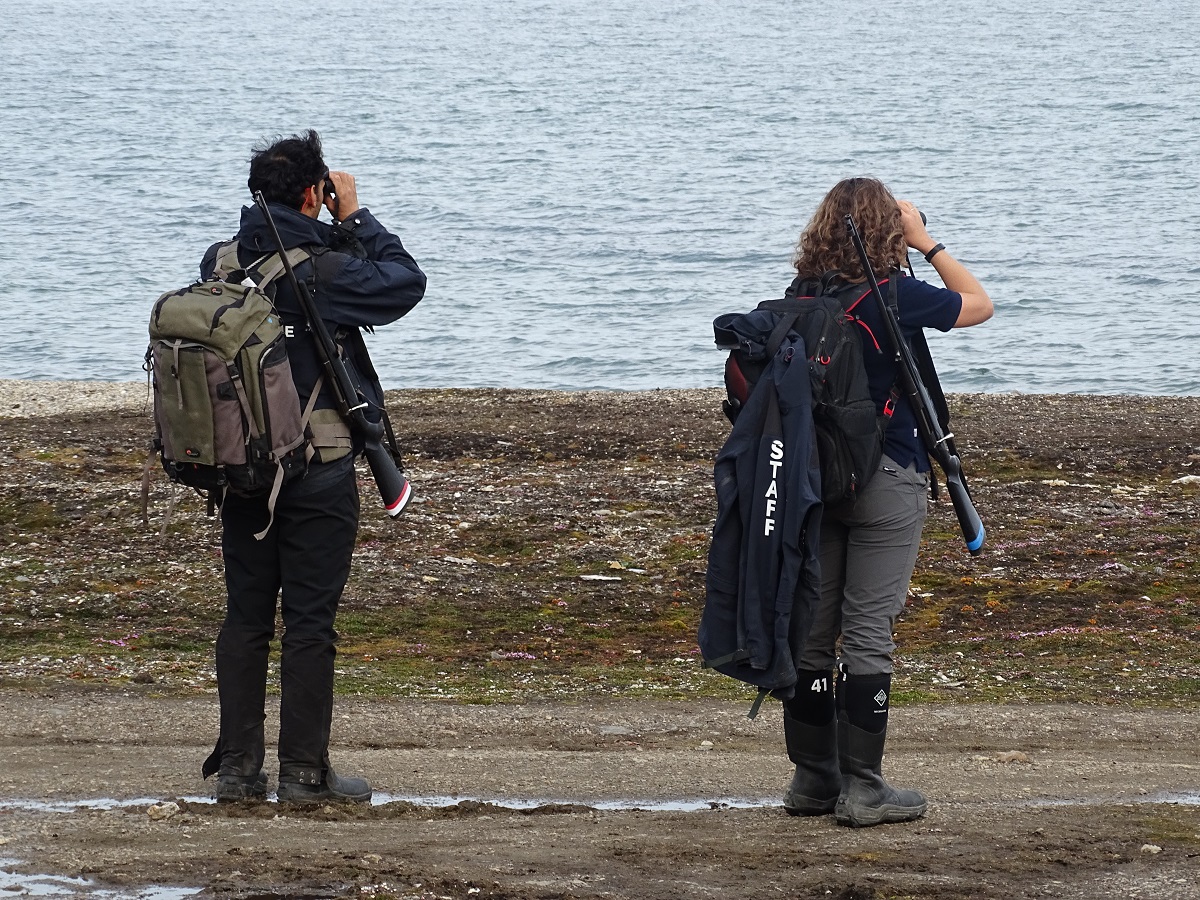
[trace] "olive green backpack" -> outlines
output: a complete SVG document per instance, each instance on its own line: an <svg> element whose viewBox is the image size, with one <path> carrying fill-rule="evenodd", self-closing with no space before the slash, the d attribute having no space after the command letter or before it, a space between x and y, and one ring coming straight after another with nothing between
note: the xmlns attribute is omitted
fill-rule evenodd
<svg viewBox="0 0 1200 900"><path fill-rule="evenodd" d="M284 270L277 254L262 258L244 272L237 264L237 244L232 242L219 249L213 278L159 296L151 313L145 365L152 388L155 431L143 480L144 505L148 495L150 465L157 454L171 480L209 493L210 503L220 503L227 490L242 496L268 495L271 511L283 483L304 474L313 452L306 430L320 383L302 412L287 353L284 328L267 291ZM311 254L300 248L288 252L294 266Z"/></svg>

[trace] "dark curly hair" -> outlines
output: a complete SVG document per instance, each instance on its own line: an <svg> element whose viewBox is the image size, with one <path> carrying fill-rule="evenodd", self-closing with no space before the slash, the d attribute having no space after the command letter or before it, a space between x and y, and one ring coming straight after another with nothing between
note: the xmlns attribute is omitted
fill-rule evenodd
<svg viewBox="0 0 1200 900"><path fill-rule="evenodd" d="M845 215L852 215L866 247L868 256L877 275L904 263L907 258L907 244L904 238L899 207L893 195L882 182L873 178L857 177L842 180L832 188L821 202L799 239L793 264L798 273L805 278L814 278L836 269L849 281L859 281L865 278L860 259L845 226Z"/></svg>
<svg viewBox="0 0 1200 900"><path fill-rule="evenodd" d="M261 191L268 202L274 202L299 210L303 205L305 189L321 182L328 170L323 159L321 142L317 132L311 129L301 134L286 138L277 138L271 143L253 148L247 185L252 193Z"/></svg>

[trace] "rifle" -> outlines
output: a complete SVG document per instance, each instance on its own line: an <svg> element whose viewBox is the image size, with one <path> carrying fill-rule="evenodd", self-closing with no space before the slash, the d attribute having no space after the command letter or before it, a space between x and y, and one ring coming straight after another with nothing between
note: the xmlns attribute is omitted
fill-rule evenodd
<svg viewBox="0 0 1200 900"><path fill-rule="evenodd" d="M263 214L277 248L289 281L304 311L340 413L355 434L363 440L366 458L388 515L394 517L400 514L411 498L413 489L397 464L393 449L385 443L385 436L390 440L385 424L387 419L375 423L365 416L368 403L351 378L306 286L296 276L266 201L261 192L254 192L254 201Z"/></svg>
<svg viewBox="0 0 1200 900"><path fill-rule="evenodd" d="M915 358L901 331L897 313L884 299L863 242L851 215L845 215L845 224L858 252L863 269L893 345L901 384L915 413L920 434L929 453L938 463L945 475L948 490L967 548L972 555L979 555L985 538L985 529L971 499L958 457L952 443L953 434L943 432L934 404L921 378Z"/></svg>

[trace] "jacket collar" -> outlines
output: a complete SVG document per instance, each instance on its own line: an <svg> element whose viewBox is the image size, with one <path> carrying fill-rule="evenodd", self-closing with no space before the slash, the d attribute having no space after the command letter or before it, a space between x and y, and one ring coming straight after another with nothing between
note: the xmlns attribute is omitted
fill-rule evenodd
<svg viewBox="0 0 1200 900"><path fill-rule="evenodd" d="M328 245L332 226L302 214L297 210L275 203L269 203L270 211L286 250L303 245ZM261 211L256 205L242 207L240 224L237 241L251 252L263 254L277 251L269 228Z"/></svg>

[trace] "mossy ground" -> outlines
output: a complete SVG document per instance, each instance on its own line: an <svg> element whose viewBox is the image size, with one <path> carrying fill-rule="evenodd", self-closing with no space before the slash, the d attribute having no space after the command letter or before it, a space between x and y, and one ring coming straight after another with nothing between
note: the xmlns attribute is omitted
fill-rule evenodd
<svg viewBox="0 0 1200 900"><path fill-rule="evenodd" d="M378 514L369 479L362 482L363 514L354 571L341 606L338 691L351 694L436 696L475 702L617 693L631 697L752 696L753 690L701 668L694 638L704 600L705 555L714 507L710 463L726 432L716 392L566 394L507 391L417 391L393 398L393 417L404 437L419 501L396 523ZM932 507L906 613L898 628L897 700L913 702L1074 700L1110 704L1189 704L1200 689L1199 484L1176 480L1200 471L1200 399L972 395L953 398L959 448L990 538L981 557L967 556L947 502ZM172 488L154 472L149 526L141 523L139 489L149 418L126 411L49 420L0 418L0 673L8 685L67 680L109 685L142 682L168 693L213 690L212 647L224 610L218 527L200 498L181 489L165 533L159 534Z"/></svg>

